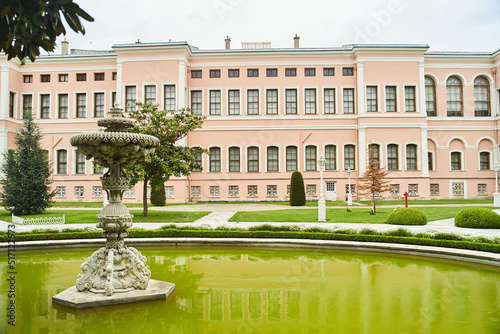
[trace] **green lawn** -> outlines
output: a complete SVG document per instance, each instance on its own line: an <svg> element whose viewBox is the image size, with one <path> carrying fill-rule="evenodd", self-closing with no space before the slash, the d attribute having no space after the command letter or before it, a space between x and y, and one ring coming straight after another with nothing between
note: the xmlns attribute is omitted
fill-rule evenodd
<svg viewBox="0 0 500 334"><path fill-rule="evenodd" d="M289 209L287 210L263 211L239 211L229 220L233 222L317 222L318 211L315 209ZM326 213L327 217L327 222L356 223L371 223L376 224L381 223L385 223L390 212L392 212L394 208L377 208L377 215L370 215L370 208L363 208L352 208L351 213L344 209L327 209ZM438 220L455 217L455 215L466 207L419 207L427 215L428 221Z"/></svg>
<svg viewBox="0 0 500 334"><path fill-rule="evenodd" d="M148 211L148 217L141 217L142 210L130 210L130 213L134 215L133 223L150 222L168 223L181 222L192 222L210 213L211 212L192 212L156 211ZM19 216L22 218L53 217L61 217L64 213L66 224L73 224L77 223L86 224L92 224L97 223L96 215L100 213L100 210L51 210L39 215ZM0 210L0 219L8 222L12 222L11 214L5 210Z"/></svg>

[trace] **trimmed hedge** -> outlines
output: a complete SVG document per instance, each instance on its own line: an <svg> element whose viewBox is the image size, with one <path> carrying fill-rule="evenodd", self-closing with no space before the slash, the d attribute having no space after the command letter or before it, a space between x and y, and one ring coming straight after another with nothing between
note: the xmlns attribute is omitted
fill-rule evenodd
<svg viewBox="0 0 500 334"><path fill-rule="evenodd" d="M468 208L459 212L456 216L454 222L457 227L473 228L496 229L500 229L500 215L487 208Z"/></svg>
<svg viewBox="0 0 500 334"><path fill-rule="evenodd" d="M290 184L290 206L304 206L306 203L306 197L304 183L302 174L298 170L292 173Z"/></svg>
<svg viewBox="0 0 500 334"><path fill-rule="evenodd" d="M427 218L425 214L419 209L413 208L403 207L405 208L398 208L394 211L389 214L387 218L387 223L395 225L427 225Z"/></svg>
<svg viewBox="0 0 500 334"><path fill-rule="evenodd" d="M496 253L500 253L500 244L479 242L471 240L446 240L453 238L441 239L430 236L426 236L418 237L403 229L392 231L392 235L388 234L384 235L376 234L354 234L349 231L334 231L329 233L309 232L304 232L295 230L285 231L269 231L227 230L175 229L162 229L158 230L130 230L129 238L150 238L154 237L177 238L261 238L294 239L331 240L353 241L364 242L377 242L444 247L475 250ZM101 238L101 231L92 231L90 232L77 232L71 233L67 232L57 233L23 234L16 234L16 241L54 240L65 239L82 239ZM0 242L7 242L7 235L0 236Z"/></svg>

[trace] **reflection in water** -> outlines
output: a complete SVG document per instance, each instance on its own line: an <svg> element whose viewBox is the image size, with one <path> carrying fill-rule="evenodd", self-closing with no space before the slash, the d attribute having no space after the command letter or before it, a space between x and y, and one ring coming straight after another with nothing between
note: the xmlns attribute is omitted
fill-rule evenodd
<svg viewBox="0 0 500 334"><path fill-rule="evenodd" d="M176 283L176 289L168 300L106 307L76 311L51 304L51 297L74 284L81 264L90 254L88 249L17 252L17 316L16 327L7 326L3 317L0 332L13 333L99 333L106 331L113 333L331 333L500 333L500 269L454 262L398 256L320 250L286 249L169 247L161 248L142 247L141 251L147 257L154 279ZM0 307L5 309L7 294L1 294ZM7 281L2 278L1 289L6 292ZM6 274L5 263L0 263L0 269Z"/></svg>

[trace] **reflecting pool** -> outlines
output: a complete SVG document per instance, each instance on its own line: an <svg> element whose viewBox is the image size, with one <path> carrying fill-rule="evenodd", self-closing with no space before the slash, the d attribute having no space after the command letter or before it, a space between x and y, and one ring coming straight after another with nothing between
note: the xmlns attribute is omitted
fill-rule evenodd
<svg viewBox="0 0 500 334"><path fill-rule="evenodd" d="M0 264L2 275L0 306L3 311L0 332L40 334L49 333L382 333L500 333L500 268L450 261L408 256L312 249L203 247L140 247L141 253L147 257L153 279L176 283L176 289L168 300L96 308L76 311L52 304L51 297L75 284L81 265L92 253L92 249L72 249L25 251L16 251L15 298L15 327L7 324L8 292L10 285L6 260Z"/></svg>

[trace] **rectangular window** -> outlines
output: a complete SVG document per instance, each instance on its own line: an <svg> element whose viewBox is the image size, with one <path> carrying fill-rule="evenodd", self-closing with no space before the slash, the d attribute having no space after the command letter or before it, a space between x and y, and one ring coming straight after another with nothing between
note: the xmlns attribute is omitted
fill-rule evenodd
<svg viewBox="0 0 500 334"><path fill-rule="evenodd" d="M439 195L439 184L430 184L430 195Z"/></svg>
<svg viewBox="0 0 500 334"><path fill-rule="evenodd" d="M134 111L135 111L135 105L137 90L135 86L126 86L125 89L125 96L126 110L127 112Z"/></svg>
<svg viewBox="0 0 500 334"><path fill-rule="evenodd" d="M433 152L428 152L428 169L429 171L433 171L434 170L433 166L434 168L433 159Z"/></svg>
<svg viewBox="0 0 500 334"><path fill-rule="evenodd" d="M351 170L355 170L355 146L353 145L345 145L344 148L344 169L346 170L350 169Z"/></svg>
<svg viewBox="0 0 500 334"><path fill-rule="evenodd" d="M40 81L43 82L50 82L50 74L42 74L40 77Z"/></svg>
<svg viewBox="0 0 500 334"><path fill-rule="evenodd" d="M202 158L202 153L200 152L196 152L195 155L195 164L199 165L201 167L197 168L193 168L192 172L198 172L202 171L202 165L203 167Z"/></svg>
<svg viewBox="0 0 500 334"><path fill-rule="evenodd" d="M196 198L202 197L201 196L201 187L199 186L191 186L191 197Z"/></svg>
<svg viewBox="0 0 500 334"><path fill-rule="evenodd" d="M67 118L69 117L68 106L68 94L59 94L58 97L58 118Z"/></svg>
<svg viewBox="0 0 500 334"><path fill-rule="evenodd" d="M398 164L398 145L392 144L391 144L387 146L387 169L390 170L397 170L399 169Z"/></svg>
<svg viewBox="0 0 500 334"><path fill-rule="evenodd" d="M75 186L75 196L76 198L80 198L84 197L84 187L82 186Z"/></svg>
<svg viewBox="0 0 500 334"><path fill-rule="evenodd" d="M240 113L240 91L238 90L230 90L228 91L229 99L229 103L228 107L229 111L229 115L239 115Z"/></svg>
<svg viewBox="0 0 500 334"><path fill-rule="evenodd" d="M41 104L41 111L40 118L45 119L51 118L50 117L50 95L48 94L42 94L41 96L40 94Z"/></svg>
<svg viewBox="0 0 500 334"><path fill-rule="evenodd" d="M396 92L396 86L386 86L385 88L386 102L386 112L395 112L397 111Z"/></svg>
<svg viewBox="0 0 500 334"><path fill-rule="evenodd" d="M335 114L335 89L333 88L327 88L329 89L324 89L324 113L327 114Z"/></svg>
<svg viewBox="0 0 500 334"><path fill-rule="evenodd" d="M210 73L210 78L220 78L221 74L219 69L215 70L210 70L209 75Z"/></svg>
<svg viewBox="0 0 500 334"><path fill-rule="evenodd" d="M156 86L154 85L148 85L144 87L145 89L144 98L145 96L145 103L157 104L156 103Z"/></svg>
<svg viewBox="0 0 500 334"><path fill-rule="evenodd" d="M316 69L314 68L305 68L305 73L304 71L305 76L316 76Z"/></svg>
<svg viewBox="0 0 500 334"><path fill-rule="evenodd" d="M76 76L76 81L86 81L87 77L87 74L85 73L77 73Z"/></svg>
<svg viewBox="0 0 500 334"><path fill-rule="evenodd" d="M269 115L274 114L278 114L278 90L276 89L270 89L266 90L266 113Z"/></svg>
<svg viewBox="0 0 500 334"><path fill-rule="evenodd" d="M210 148L209 152L210 156L210 172L220 172L221 170L221 161L220 148L216 147L217 148Z"/></svg>
<svg viewBox="0 0 500 334"><path fill-rule="evenodd" d="M194 115L202 115L202 91L192 91L191 94L191 110Z"/></svg>
<svg viewBox="0 0 500 334"><path fill-rule="evenodd" d="M96 198L101 198L103 197L102 190L102 186L93 186L93 197Z"/></svg>
<svg viewBox="0 0 500 334"><path fill-rule="evenodd" d="M290 146L286 148L286 171L296 171L297 169L297 147L293 146Z"/></svg>
<svg viewBox="0 0 500 334"><path fill-rule="evenodd" d="M408 112L416 112L416 103L415 90L415 86L405 86L405 111Z"/></svg>
<svg viewBox="0 0 500 334"><path fill-rule="evenodd" d="M104 117L105 109L104 111L105 101L105 94L101 92L102 93L94 93L94 117Z"/></svg>
<svg viewBox="0 0 500 334"><path fill-rule="evenodd" d="M232 78L239 77L240 73L239 74L239 69L229 69L228 72L228 77Z"/></svg>
<svg viewBox="0 0 500 334"><path fill-rule="evenodd" d="M56 187L56 197L61 198L65 198L66 196L66 187L64 186L60 186Z"/></svg>
<svg viewBox="0 0 500 334"><path fill-rule="evenodd" d="M253 89L247 91L247 114L250 115L258 115L259 113L259 91L255 89Z"/></svg>
<svg viewBox="0 0 500 334"><path fill-rule="evenodd" d="M354 88L344 88L343 91L343 113L346 114L353 114L354 112Z"/></svg>
<svg viewBox="0 0 500 334"><path fill-rule="evenodd" d="M105 73L101 73L103 72L99 73L94 73L94 80L97 81L104 81L105 79Z"/></svg>
<svg viewBox="0 0 500 334"><path fill-rule="evenodd" d="M174 187L172 186L165 186L165 197L168 198L174 198Z"/></svg>
<svg viewBox="0 0 500 334"><path fill-rule="evenodd" d="M324 68L323 71L323 75L326 76L334 76L334 72L335 68Z"/></svg>
<svg viewBox="0 0 500 334"><path fill-rule="evenodd" d="M487 190L486 188L487 184L478 184L478 195L482 196L487 195Z"/></svg>
<svg viewBox="0 0 500 334"><path fill-rule="evenodd" d="M343 67L343 76L353 76L353 67Z"/></svg>
<svg viewBox="0 0 500 334"><path fill-rule="evenodd" d="M85 155L78 151L75 151L75 173L78 174L85 174L85 170L86 160Z"/></svg>
<svg viewBox="0 0 500 334"><path fill-rule="evenodd" d="M112 92L111 93L111 106L114 107L115 107L115 105L117 102L117 93L118 92L114 91Z"/></svg>
<svg viewBox="0 0 500 334"><path fill-rule="evenodd" d="M68 82L68 76L69 78L68 74L60 74L58 75L59 81L60 82Z"/></svg>
<svg viewBox="0 0 500 334"><path fill-rule="evenodd" d="M211 90L210 93L210 110L209 114L212 115L221 115L221 91L219 90Z"/></svg>
<svg viewBox="0 0 500 334"><path fill-rule="evenodd" d="M247 150L247 156L248 172L259 172L259 148L257 147L249 147Z"/></svg>
<svg viewBox="0 0 500 334"><path fill-rule="evenodd" d="M410 144L406 146L406 169L409 170L416 170L417 168L417 146L413 144Z"/></svg>
<svg viewBox="0 0 500 334"><path fill-rule="evenodd" d="M279 161L278 154L279 150L278 147L272 146L274 147L268 147L267 150L267 171L270 172L277 172L279 169Z"/></svg>
<svg viewBox="0 0 500 334"><path fill-rule="evenodd" d="M248 189L248 197L256 197L258 196L257 185L249 185L247 189Z"/></svg>
<svg viewBox="0 0 500 334"><path fill-rule="evenodd" d="M316 114L316 89L312 88L314 89L305 89L305 113L308 114Z"/></svg>
<svg viewBox="0 0 500 334"><path fill-rule="evenodd" d="M23 115L23 119L26 119L28 114L31 114L32 112L32 95L30 94L25 94L27 95L23 95L23 103L22 107Z"/></svg>
<svg viewBox="0 0 500 334"><path fill-rule="evenodd" d="M23 75L23 83L32 83L33 81L33 75Z"/></svg>
<svg viewBox="0 0 500 334"><path fill-rule="evenodd" d="M61 150L57 151L57 174L67 174L67 151L65 150Z"/></svg>
<svg viewBox="0 0 500 334"><path fill-rule="evenodd" d="M286 100L286 114L297 114L297 89L287 89L285 90Z"/></svg>
<svg viewBox="0 0 500 334"><path fill-rule="evenodd" d="M317 150L315 146L307 146L305 151L306 155L306 171L316 171L317 169L317 164L316 166L317 160Z"/></svg>
<svg viewBox="0 0 500 334"><path fill-rule="evenodd" d="M259 75L258 69L248 69L247 72L247 76L250 77L258 77Z"/></svg>
<svg viewBox="0 0 500 334"><path fill-rule="evenodd" d="M418 196L418 184L409 184L408 187L408 194L411 196Z"/></svg>
<svg viewBox="0 0 500 334"><path fill-rule="evenodd" d="M269 77L277 77L277 69L266 69L266 76Z"/></svg>
<svg viewBox="0 0 500 334"><path fill-rule="evenodd" d="M480 152L480 170L490 170L490 153L488 152Z"/></svg>
<svg viewBox="0 0 500 334"><path fill-rule="evenodd" d="M168 111L175 111L176 109L176 98L175 85L164 85L164 109Z"/></svg>
<svg viewBox="0 0 500 334"><path fill-rule="evenodd" d="M453 196L463 196L464 194L464 182L452 182L452 192Z"/></svg>
<svg viewBox="0 0 500 334"><path fill-rule="evenodd" d="M400 194L400 185L398 184L391 184L390 187L390 195L393 196L399 196Z"/></svg>
<svg viewBox="0 0 500 334"><path fill-rule="evenodd" d="M459 152L452 152L451 155L451 170L462 170L461 161L461 153Z"/></svg>
<svg viewBox="0 0 500 334"><path fill-rule="evenodd" d="M366 111L369 112L377 112L378 110L377 88L377 86L367 86L366 89Z"/></svg>
<svg viewBox="0 0 500 334"><path fill-rule="evenodd" d="M288 77L295 77L296 75L296 68L286 68L285 71L285 76Z"/></svg>
<svg viewBox="0 0 500 334"><path fill-rule="evenodd" d="M267 185L267 197L277 197L277 185Z"/></svg>
<svg viewBox="0 0 500 334"><path fill-rule="evenodd" d="M350 191L349 193L349 184L344 185L346 186L346 194L347 196L350 192L351 195L355 195L355 191L356 187L355 184L351 184ZM333 183L334 185L336 184L334 183ZM327 185L329 184L328 182Z"/></svg>
<svg viewBox="0 0 500 334"><path fill-rule="evenodd" d="M307 196L312 197L316 196L317 192L316 191L316 185L306 185L306 194Z"/></svg>
<svg viewBox="0 0 500 334"><path fill-rule="evenodd" d="M16 94L12 92L9 92L9 117L13 118L15 113L15 102Z"/></svg>
<svg viewBox="0 0 500 334"><path fill-rule="evenodd" d="M327 145L325 148L325 170L336 170L336 146L334 145Z"/></svg>
<svg viewBox="0 0 500 334"><path fill-rule="evenodd" d="M112 72L112 80L116 81L117 79L117 72Z"/></svg>
<svg viewBox="0 0 500 334"><path fill-rule="evenodd" d="M229 172L240 172L240 148L236 147L233 147L229 148Z"/></svg>
<svg viewBox="0 0 500 334"><path fill-rule="evenodd" d="M231 186L229 186L229 197L239 197L239 186L235 185Z"/></svg>
<svg viewBox="0 0 500 334"><path fill-rule="evenodd" d="M80 93L76 94L77 105L76 116L78 118L85 118L86 116L86 102L87 104L86 98L86 94L84 93Z"/></svg>
<svg viewBox="0 0 500 334"><path fill-rule="evenodd" d="M191 78L202 78L202 71L200 70L192 70L191 73Z"/></svg>

